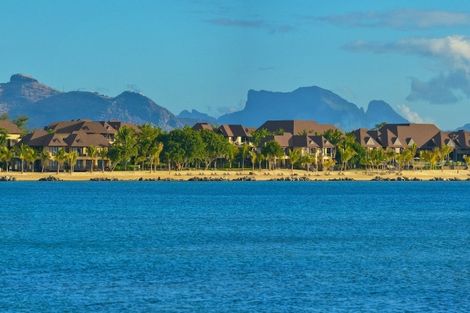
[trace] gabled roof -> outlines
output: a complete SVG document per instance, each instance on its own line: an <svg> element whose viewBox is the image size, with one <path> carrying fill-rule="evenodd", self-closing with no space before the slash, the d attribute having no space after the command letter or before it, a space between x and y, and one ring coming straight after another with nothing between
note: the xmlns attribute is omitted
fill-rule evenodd
<svg viewBox="0 0 470 313"><path fill-rule="evenodd" d="M370 132L366 129L365 128L361 128L354 131L353 130L353 134L356 139L356 140L361 146L369 148L376 148L381 147L381 146L374 137L375 136L376 138L376 134Z"/></svg>
<svg viewBox="0 0 470 313"><path fill-rule="evenodd" d="M100 122L85 120L75 120L71 121L63 121L51 124L45 128L52 131L59 133L69 133L76 132L80 131L92 134L113 134L117 131L111 125L105 122Z"/></svg>
<svg viewBox="0 0 470 313"><path fill-rule="evenodd" d="M319 148L319 146L311 137L303 135L293 135L290 140L290 142L289 146L293 148Z"/></svg>
<svg viewBox="0 0 470 313"><path fill-rule="evenodd" d="M320 147L321 148L334 148L334 145L329 142L324 136L309 136L309 137L312 141L316 143L316 145Z"/></svg>
<svg viewBox="0 0 470 313"><path fill-rule="evenodd" d="M4 119L6 120L0 120L0 129L1 129L5 130L7 134L22 134L22 132L20 128L14 123L12 121L8 120Z"/></svg>
<svg viewBox="0 0 470 313"><path fill-rule="evenodd" d="M221 134L225 137L248 137L250 136L249 131L249 129L241 125L237 124L222 124L218 129Z"/></svg>
<svg viewBox="0 0 470 313"><path fill-rule="evenodd" d="M470 149L470 133L469 131L459 130L460 131L453 132L449 134L449 136L456 144L459 148L466 149Z"/></svg>
<svg viewBox="0 0 470 313"><path fill-rule="evenodd" d="M336 127L332 125L326 124L320 124L314 121L304 120L268 120L257 129L266 129L273 133L283 130L285 132L297 135L305 133L309 135L322 134L326 131L330 129L336 129Z"/></svg>
<svg viewBox="0 0 470 313"><path fill-rule="evenodd" d="M90 134L83 132L75 132L71 134L51 133L45 130L36 130L29 134L24 137L21 142L32 147L87 147L89 146L106 147L110 145L109 141L101 134Z"/></svg>
<svg viewBox="0 0 470 313"><path fill-rule="evenodd" d="M110 145L108 140L102 135L98 134L89 134L82 132L78 132L70 134L64 140L69 147L88 147L92 146L101 147L107 147Z"/></svg>
<svg viewBox="0 0 470 313"><path fill-rule="evenodd" d="M273 135L265 137L262 141L261 144L263 144L270 141L274 141L278 143L282 148L286 148L290 147L291 142L291 138L293 137L290 133L286 133L282 135Z"/></svg>

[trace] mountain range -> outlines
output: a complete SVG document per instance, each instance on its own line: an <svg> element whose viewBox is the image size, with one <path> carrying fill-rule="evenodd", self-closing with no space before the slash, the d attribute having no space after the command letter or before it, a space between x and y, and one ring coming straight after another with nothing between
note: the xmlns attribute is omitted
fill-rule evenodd
<svg viewBox="0 0 470 313"><path fill-rule="evenodd" d="M233 123L254 127L261 125L265 121L271 119L310 119L322 123L333 124L345 130L350 130L361 127L369 128L383 122L396 123L404 123L408 121L401 116L386 102L377 100L371 101L366 110L330 91L316 86L299 88L291 92L278 92L249 90L245 107L241 110L215 118L196 110L185 110L176 115L140 93L125 91L114 98L93 92L81 91L62 92L41 83L37 79L21 74L16 74L11 77L9 82L0 84L0 113L7 113L12 117L23 115L29 116L29 128L41 127L55 121L85 118L96 120L119 120L141 124L148 122L165 129L171 129L200 122L207 122L212 124Z"/></svg>

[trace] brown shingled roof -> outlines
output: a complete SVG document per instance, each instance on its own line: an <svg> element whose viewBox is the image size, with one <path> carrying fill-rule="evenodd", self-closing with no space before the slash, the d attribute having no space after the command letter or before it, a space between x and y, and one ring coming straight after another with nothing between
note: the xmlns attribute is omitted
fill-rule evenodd
<svg viewBox="0 0 470 313"><path fill-rule="evenodd" d="M222 124L218 129L224 137L249 137L249 129L241 125L237 124Z"/></svg>
<svg viewBox="0 0 470 313"><path fill-rule="evenodd" d="M8 120L0 120L0 129L6 130L5 131L9 134L22 134L22 132L20 128L14 123Z"/></svg>
<svg viewBox="0 0 470 313"><path fill-rule="evenodd" d="M320 124L314 121L302 120L269 120L259 127L259 129L266 129L269 131L274 133L280 130L296 135L302 134L304 131L308 134L322 134L326 131L331 129L333 130L337 128L333 125L325 124Z"/></svg>

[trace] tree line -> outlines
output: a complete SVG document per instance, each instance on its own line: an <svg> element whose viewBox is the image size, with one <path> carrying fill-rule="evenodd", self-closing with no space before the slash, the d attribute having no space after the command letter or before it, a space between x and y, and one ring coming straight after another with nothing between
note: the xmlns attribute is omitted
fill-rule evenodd
<svg viewBox="0 0 470 313"><path fill-rule="evenodd" d="M250 142L237 145L231 143L223 136L215 131L205 130L198 131L188 127L166 131L146 123L137 129L124 126L118 130L110 147L104 148L91 146L86 148L86 156L93 161L90 172L97 168L98 160L101 160L100 170L148 170L152 172L158 169L179 170L190 168L197 169L239 168L244 170L247 166L253 170L258 169L298 168L310 171L322 170L328 172L335 168L341 172L355 168L362 168L368 171L394 169L399 171L416 167L415 158L417 157L431 169L442 167L452 151L452 147L447 146L417 153L416 145L410 146L398 153L394 150L381 148L367 149L359 144L352 133L346 134L338 130L328 130L322 135L336 147L329 156L318 153L308 154L298 148L285 151L278 142L267 139L273 134L264 129L253 131ZM40 161L42 172L50 161L55 161L57 172L67 169L72 173L79 156L78 151L67 151L61 147L55 154L44 150L37 150L22 143L11 148L7 146L6 133L0 130L0 161L7 172L13 160L18 160L21 172L34 170L36 161ZM468 166L470 158L466 156L465 160Z"/></svg>

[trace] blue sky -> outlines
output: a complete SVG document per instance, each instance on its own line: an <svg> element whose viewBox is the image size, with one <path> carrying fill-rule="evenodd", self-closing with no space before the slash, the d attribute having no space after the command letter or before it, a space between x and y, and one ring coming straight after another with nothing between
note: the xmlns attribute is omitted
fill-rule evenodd
<svg viewBox="0 0 470 313"><path fill-rule="evenodd" d="M444 128L454 128L470 121L470 4L466 1L395 1L322 1L295 0L287 1L213 1L207 0L181 1L136 1L2 0L0 15L0 81L7 81L12 73L26 73L60 90L91 90L114 96L127 89L138 90L175 113L185 109L194 108L216 116L243 106L248 89L282 91L290 91L298 87L315 85L326 88L365 108L371 99L384 99L413 121L434 122Z"/></svg>

